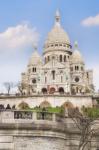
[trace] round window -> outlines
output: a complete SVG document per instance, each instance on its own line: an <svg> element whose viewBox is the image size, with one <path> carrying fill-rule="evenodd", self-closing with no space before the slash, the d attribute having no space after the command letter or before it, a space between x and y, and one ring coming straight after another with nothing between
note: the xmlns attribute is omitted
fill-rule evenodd
<svg viewBox="0 0 99 150"><path fill-rule="evenodd" d="M79 78L77 76L75 79L76 82L79 82Z"/></svg>
<svg viewBox="0 0 99 150"><path fill-rule="evenodd" d="M34 85L36 83L36 79L33 79L32 82Z"/></svg>

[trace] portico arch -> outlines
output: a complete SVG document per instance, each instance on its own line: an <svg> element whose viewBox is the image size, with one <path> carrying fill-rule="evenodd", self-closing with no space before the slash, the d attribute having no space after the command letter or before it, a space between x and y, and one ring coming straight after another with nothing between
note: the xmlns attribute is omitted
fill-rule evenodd
<svg viewBox="0 0 99 150"><path fill-rule="evenodd" d="M47 94L47 88L42 88L42 92L43 94Z"/></svg>
<svg viewBox="0 0 99 150"><path fill-rule="evenodd" d="M59 91L60 94L64 94L64 88L63 87L59 87L58 91Z"/></svg>
<svg viewBox="0 0 99 150"><path fill-rule="evenodd" d="M43 101L40 105L41 108L46 108L51 107L51 104L47 101Z"/></svg>
<svg viewBox="0 0 99 150"><path fill-rule="evenodd" d="M68 102L63 103L62 107L65 108L69 108L67 109L71 108L75 108L74 107L72 103L68 101Z"/></svg>
<svg viewBox="0 0 99 150"><path fill-rule="evenodd" d="M50 94L54 94L56 90L55 89L54 87L51 87L49 91Z"/></svg>

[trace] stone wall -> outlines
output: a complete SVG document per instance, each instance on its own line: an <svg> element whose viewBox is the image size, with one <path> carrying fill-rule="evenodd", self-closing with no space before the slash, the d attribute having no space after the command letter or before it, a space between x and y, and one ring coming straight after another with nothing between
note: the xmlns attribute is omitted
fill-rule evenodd
<svg viewBox="0 0 99 150"><path fill-rule="evenodd" d="M91 107L92 105L92 96L88 95L82 96L77 95L77 96L60 95L59 95L35 95L31 97L0 97L0 104L3 104L6 108L7 104L10 104L11 106L16 105L16 107L23 101L27 103L29 103L27 104L31 107L39 106L42 102L46 101L49 102L52 107L61 106L66 102L68 102L72 103L74 107L79 107L80 109L83 105L87 107Z"/></svg>
<svg viewBox="0 0 99 150"><path fill-rule="evenodd" d="M4 111L0 112L0 150L78 150L78 147L80 138L80 134L78 130L73 121L69 118L62 118L56 114L51 114L51 118L45 118L43 121L42 118L37 118L37 112L33 112L32 117L26 118L25 117L27 117L26 112L22 111L21 112L22 114L25 113L25 116L24 115L20 116L19 114L19 118L16 117L16 113L20 113L20 111ZM90 150L97 150L98 147L99 149L99 134L97 133L92 140L91 145L92 143L92 149ZM84 149L87 150L89 149Z"/></svg>

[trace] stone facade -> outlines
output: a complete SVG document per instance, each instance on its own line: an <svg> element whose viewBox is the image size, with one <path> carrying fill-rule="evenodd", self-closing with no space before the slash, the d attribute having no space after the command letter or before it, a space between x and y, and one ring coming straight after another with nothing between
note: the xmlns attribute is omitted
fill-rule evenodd
<svg viewBox="0 0 99 150"><path fill-rule="evenodd" d="M61 117L57 114L53 113L53 114L49 113L47 117L43 118L41 112L19 111L19 105L23 102L27 104L30 108L39 107L58 107L62 106L67 107L76 107L80 108L84 106L89 107L93 107L93 74L92 70L86 70L84 61L80 53L77 42L75 44L75 48L72 48L72 46L68 36L61 26L60 19L60 15L58 10L55 17L55 24L48 36L44 44L43 57L41 57L38 53L36 48L34 52L29 61L26 72L22 73L22 80L20 86L22 92L21 95L13 96L0 96L0 106L5 107L0 110L0 150L78 150L79 141L80 137L80 133L72 120L68 117L64 118ZM99 134L98 132L93 138L91 142L92 146L92 150L97 150L99 147ZM6 108L9 103L11 108L15 108L12 106L15 106L16 110L12 109L7 110Z"/></svg>
<svg viewBox="0 0 99 150"><path fill-rule="evenodd" d="M92 70L86 70L84 61L79 50L77 42L75 42L75 48L72 48L72 46L69 38L67 34L62 27L60 21L61 18L59 13L57 10L55 18L55 24L48 36L44 44L43 57L41 57L38 53L36 49L35 50L29 61L26 72L22 73L22 85L24 85L24 92L22 92L26 95L32 95L35 93L50 93L48 94L54 93L61 92L59 93L74 94L79 94L92 93L93 91L93 74Z"/></svg>
<svg viewBox="0 0 99 150"><path fill-rule="evenodd" d="M21 112L24 115L25 113L25 117L19 116L20 111L18 112L17 110L18 119L14 116L16 112L12 111L3 111L5 112L0 112L0 150L78 150L78 148L80 136L79 132L73 121L69 118L65 118L63 119L59 117L57 119L57 114L51 114L51 116L52 116L50 120L48 118L44 120L42 120L42 118L37 119L37 113L33 112L32 117L29 119L25 118L27 112L26 112L22 111ZM92 148L89 150L97 150L99 147L99 134L97 131L97 135L94 137L93 138L91 144L92 144ZM84 149L87 150L88 150L88 148ZM29 113L31 113L32 112L28 112Z"/></svg>
<svg viewBox="0 0 99 150"><path fill-rule="evenodd" d="M47 103L48 103L48 107L58 107L56 106L60 107L67 104L67 108L69 103L71 105L73 106L71 107L75 107L82 108L83 106L88 107L92 107L93 105L93 97L90 95L64 95L66 94L62 95L55 95L47 94L49 95L38 94L38 95L17 97L16 96L12 97L0 97L0 105L4 105L5 109L8 103L9 105L10 103L11 108L12 108L14 104L17 110L19 105L19 104L23 102L27 103L31 109L32 108L33 108L37 106L40 107L42 104Z"/></svg>

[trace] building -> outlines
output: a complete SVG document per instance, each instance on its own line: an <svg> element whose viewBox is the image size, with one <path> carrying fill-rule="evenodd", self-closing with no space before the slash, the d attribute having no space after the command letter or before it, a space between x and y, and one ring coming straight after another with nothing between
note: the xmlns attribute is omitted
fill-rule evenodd
<svg viewBox="0 0 99 150"><path fill-rule="evenodd" d="M9 96L8 95L4 96L0 96L0 108L2 105L3 109L0 109L0 150L78 150L79 142L81 138L81 133L71 118L69 118L67 114L63 117L56 113L52 113L46 112L45 116L42 117L42 111L19 110L19 105L23 103L24 104L28 104L30 108L39 107L57 107L64 106L65 108L78 107L80 108L84 106L88 107L92 107L93 103L97 98L97 94L95 98L94 93L93 84L93 74L92 70L86 70L85 63L79 50L77 42L76 41L73 49L69 38L67 34L63 29L60 22L61 18L59 13L57 10L55 17L55 24L48 36L44 44L43 57L39 56L37 49L34 50L34 52L29 61L26 72L22 73L22 81L20 85L21 91L22 91L21 95ZM91 141L91 150L99 150L99 132L97 131L94 135ZM9 105L11 109L5 109ZM88 144L85 150L88 150Z"/></svg>
<svg viewBox="0 0 99 150"><path fill-rule="evenodd" d="M43 54L42 58L38 53L37 49L35 49L29 61L26 72L22 73L22 84L25 85L24 92L24 94L28 95L32 95L35 93L44 93L49 94L60 93L71 94L75 95L79 94L79 95L92 93L93 91L93 74L92 70L86 70L85 65L85 63L81 54L79 50L77 42L75 42L75 44L74 49L72 46L68 35L64 30L61 25L61 17L59 11L57 11L55 17L55 23L52 29L48 34L47 38L44 44Z"/></svg>
<svg viewBox="0 0 99 150"><path fill-rule="evenodd" d="M71 107L77 107L81 108L82 106L91 107L93 104L93 91L94 93L93 84L93 71L91 70L86 70L85 65L85 63L78 47L78 43L76 41L73 48L68 35L61 26L61 17L59 11L57 11L55 17L55 23L52 29L48 34L48 35L44 44L43 54L41 58L36 48L35 49L28 63L26 72L22 73L22 80L20 85L21 91L21 92L20 96L10 97L0 97L0 104L2 104L6 107L9 103L11 107L15 105L17 109L19 105L23 102L27 103L32 108L37 106L37 107L41 106L58 107L62 106Z"/></svg>

